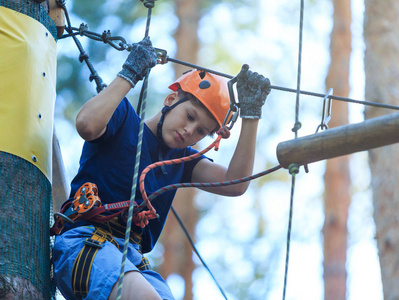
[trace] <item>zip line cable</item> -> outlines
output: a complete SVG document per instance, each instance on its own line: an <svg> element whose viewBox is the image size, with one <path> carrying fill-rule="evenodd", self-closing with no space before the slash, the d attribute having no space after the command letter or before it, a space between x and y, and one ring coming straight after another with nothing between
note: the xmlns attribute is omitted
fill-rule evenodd
<svg viewBox="0 0 399 300"><path fill-rule="evenodd" d="M294 126L292 130L295 134L295 138L299 137L298 136L298 131L301 127L301 123L299 121L299 117L300 95L300 89L301 77L302 55L302 51L303 29L303 17L304 5L303 0L301 0L300 15L299 36L298 54L297 85L296 94L295 115L295 122Z"/></svg>
<svg viewBox="0 0 399 300"><path fill-rule="evenodd" d="M78 48L81 52L80 61L85 61L90 71L92 72L90 76L90 81L95 80L97 85L103 85L101 80L98 82L99 77L90 62L80 43L75 37L79 35L98 41L101 41L111 46L118 51L131 50L131 45L127 43L123 37L119 36L112 36L110 31L104 31L102 35L88 30L87 25L81 24L79 28L71 27L66 9L63 7L66 17L68 25L65 29L68 33L61 36L57 39L63 39L69 37L73 37L76 43ZM201 66L170 57L166 55L166 51L161 49L155 49L161 51L157 54L161 55L160 60L162 60L162 64L169 62L180 64L188 67L201 70L221 76L230 79L234 78L234 76ZM347 97L333 95L329 95L328 99L363 105L395 110L399 110L399 106L364 100L358 100ZM312 92L274 85L270 85L270 88L276 90L293 93L299 93L303 95L318 97L324 99L326 95L323 93ZM114 43L119 40L118 44Z"/></svg>
<svg viewBox="0 0 399 300"><path fill-rule="evenodd" d="M390 109L399 110L399 106L392 105L381 103L364 100L358 100L346 97L339 96L333 95L329 95L328 98L334 100L364 105ZM179 60L174 58L166 57L165 60L183 65L189 67L201 70L231 79L235 77L234 76L197 65ZM278 86L274 85L270 85L270 88L276 90L287 92L295 93L299 93L305 95L323 98L327 96L322 93L313 92Z"/></svg>

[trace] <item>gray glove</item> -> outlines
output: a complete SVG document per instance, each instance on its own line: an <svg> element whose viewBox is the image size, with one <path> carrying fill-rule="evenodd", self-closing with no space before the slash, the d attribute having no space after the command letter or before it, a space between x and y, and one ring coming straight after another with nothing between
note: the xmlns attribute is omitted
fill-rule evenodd
<svg viewBox="0 0 399 300"><path fill-rule="evenodd" d="M122 70L116 75L123 78L130 82L133 87L148 74L149 70L157 64L157 58L156 53L148 36L138 43L134 43L131 50L129 55L122 67Z"/></svg>
<svg viewBox="0 0 399 300"><path fill-rule="evenodd" d="M240 72L237 76L237 88L238 98L240 109L240 114L241 118L261 119L262 107L267 97L271 90L270 85L269 79L255 72L249 71L249 66L246 64L244 64Z"/></svg>

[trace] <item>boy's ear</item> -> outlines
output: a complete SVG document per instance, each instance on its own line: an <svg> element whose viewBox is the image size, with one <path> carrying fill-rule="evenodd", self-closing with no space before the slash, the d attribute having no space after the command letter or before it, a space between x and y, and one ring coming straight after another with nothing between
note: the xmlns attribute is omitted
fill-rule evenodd
<svg viewBox="0 0 399 300"><path fill-rule="evenodd" d="M178 92L173 92L166 96L166 98L164 100L164 106L171 106L178 98Z"/></svg>

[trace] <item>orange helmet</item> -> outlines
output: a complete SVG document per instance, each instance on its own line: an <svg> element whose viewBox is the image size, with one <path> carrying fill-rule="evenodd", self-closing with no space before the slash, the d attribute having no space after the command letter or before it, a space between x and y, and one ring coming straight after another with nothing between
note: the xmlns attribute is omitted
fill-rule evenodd
<svg viewBox="0 0 399 300"><path fill-rule="evenodd" d="M185 92L189 93L196 97L209 111L214 117L219 125L222 126L230 107L230 101L227 80L221 76L209 73L199 70L191 70L186 72L172 84L168 87L173 91L177 91L179 87Z"/></svg>

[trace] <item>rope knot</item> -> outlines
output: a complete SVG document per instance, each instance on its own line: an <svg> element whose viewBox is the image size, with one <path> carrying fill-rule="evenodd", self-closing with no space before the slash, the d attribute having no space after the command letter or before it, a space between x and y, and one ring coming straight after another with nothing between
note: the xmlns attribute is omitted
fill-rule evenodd
<svg viewBox="0 0 399 300"><path fill-rule="evenodd" d="M302 122L297 122L293 125L295 126L291 129L293 133L294 131L294 133L296 132L300 129L301 129L302 124L300 123Z"/></svg>
<svg viewBox="0 0 399 300"><path fill-rule="evenodd" d="M228 137L229 139L230 133L229 129L225 126L222 126L217 132L218 136L214 142L214 147L215 151L218 151L220 142L221 139L223 138L227 139Z"/></svg>
<svg viewBox="0 0 399 300"><path fill-rule="evenodd" d="M222 137L222 138L226 139L230 137L230 130L225 126L224 126L220 128L216 133Z"/></svg>
<svg viewBox="0 0 399 300"><path fill-rule="evenodd" d="M159 217L154 208L153 210L143 211L138 213L134 215L133 220L134 224L142 228L143 228L147 225L148 225L150 219L154 219Z"/></svg>

